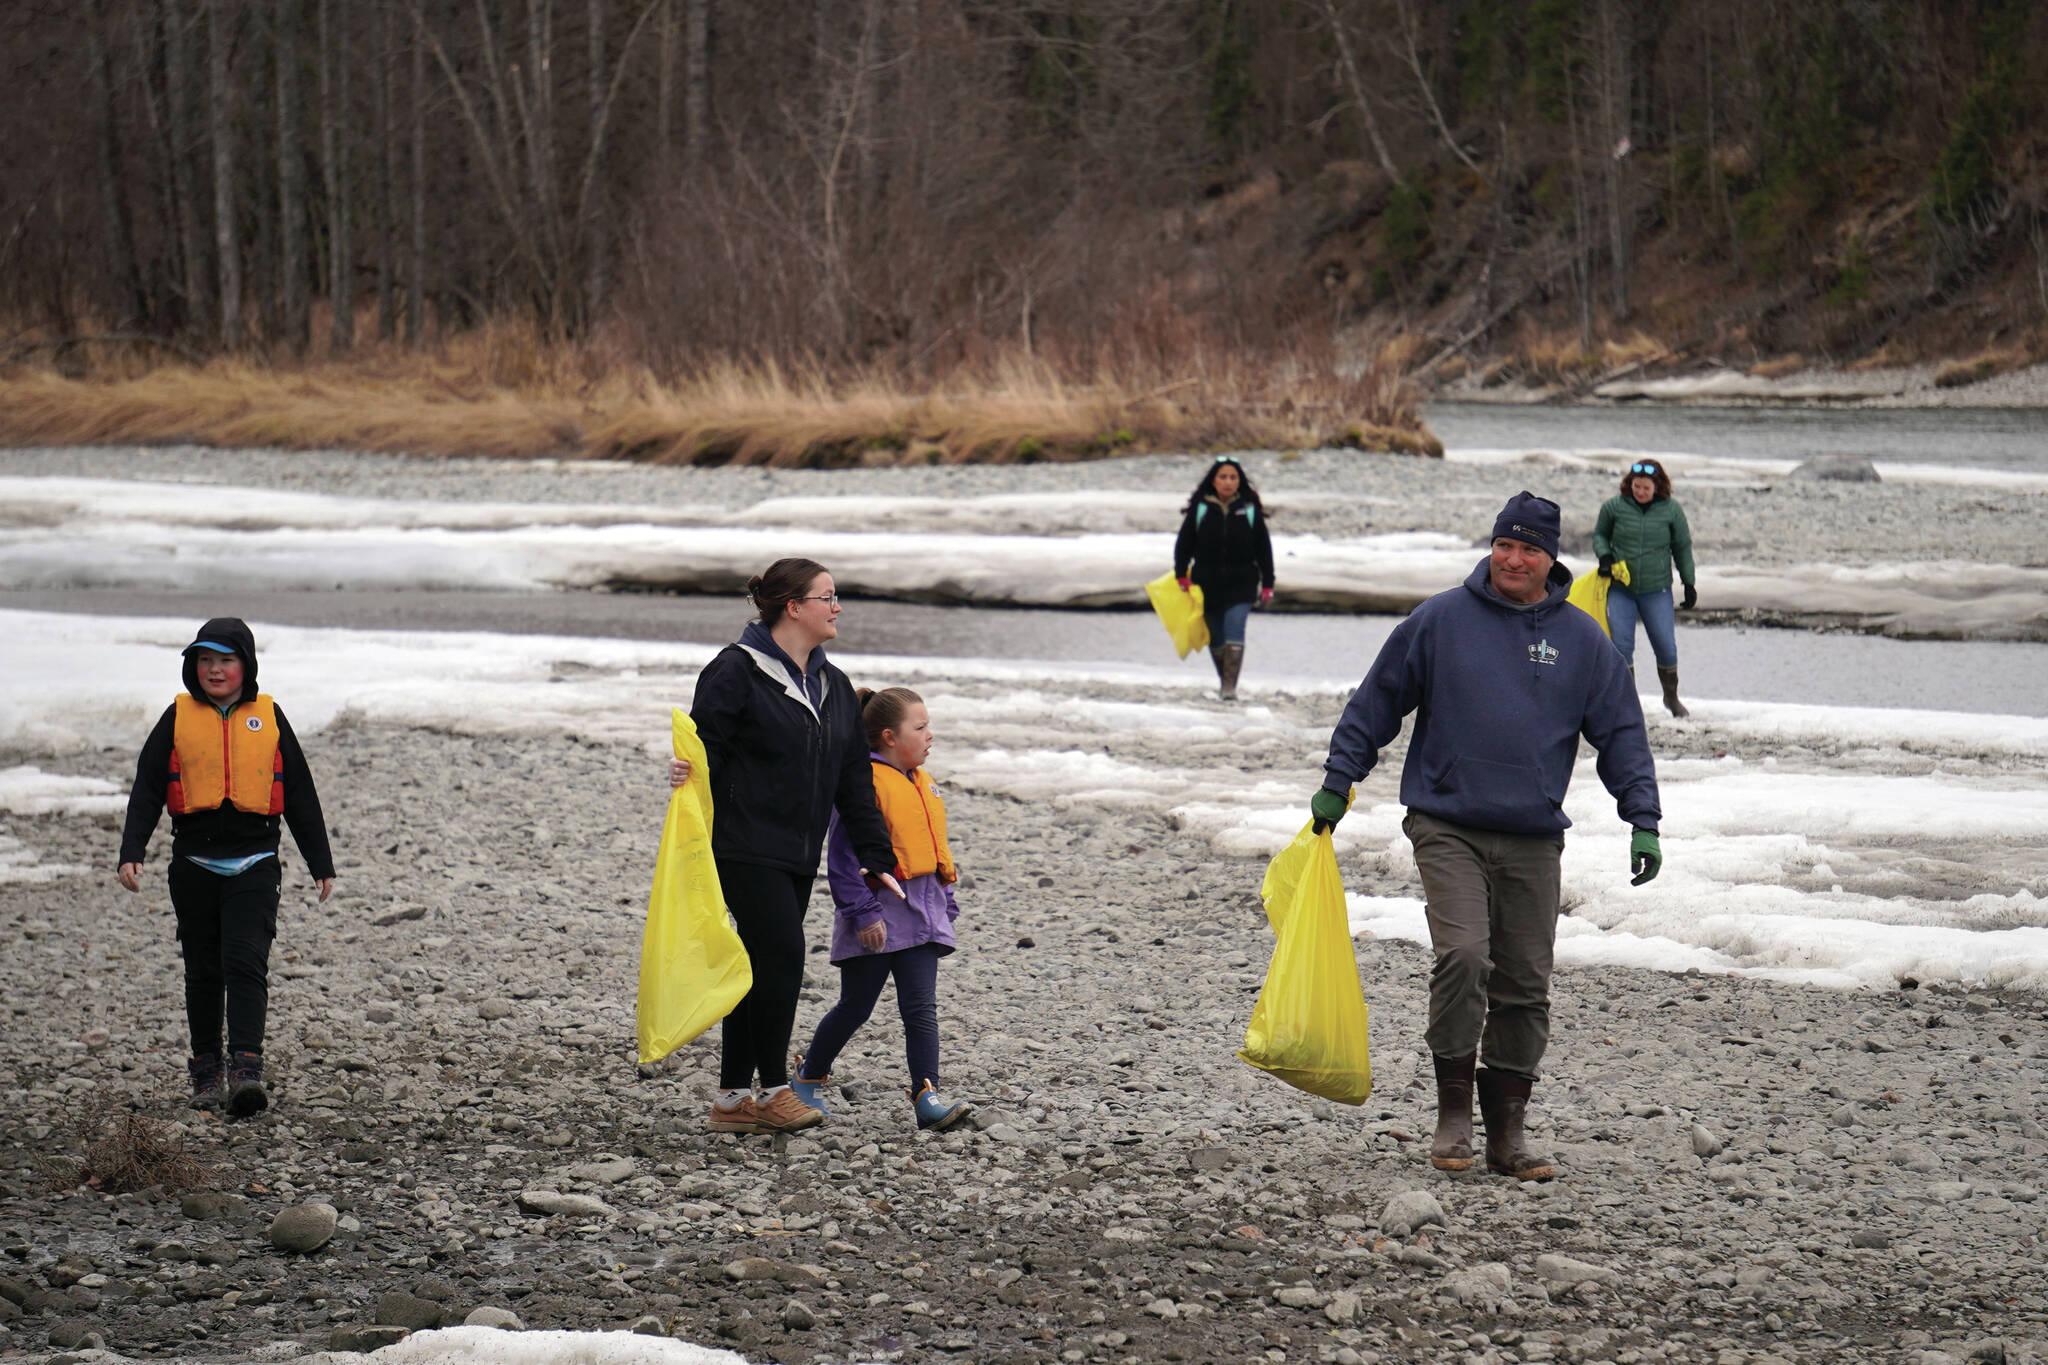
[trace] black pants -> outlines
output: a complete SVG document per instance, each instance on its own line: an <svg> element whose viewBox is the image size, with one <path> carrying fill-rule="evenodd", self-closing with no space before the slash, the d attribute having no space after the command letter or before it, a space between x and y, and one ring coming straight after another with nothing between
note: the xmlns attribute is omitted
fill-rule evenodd
<svg viewBox="0 0 2048 1365"><path fill-rule="evenodd" d="M838 964L841 972L841 998L823 1018L805 1055L804 1074L810 1078L824 1077L851 1036L869 1019L886 982L894 975L898 1008L905 1030L906 1059L913 1097L926 1081L938 1089L939 1039L936 1018L936 979L941 946L928 942L908 949L860 956Z"/></svg>
<svg viewBox="0 0 2048 1365"><path fill-rule="evenodd" d="M175 856L169 865L168 878L183 961L187 1013L193 1055L202 1056L219 1052L224 1014L229 1051L261 1054L267 1014L269 952L275 935L281 880L279 858L272 856L231 877L220 875Z"/></svg>
<svg viewBox="0 0 2048 1365"><path fill-rule="evenodd" d="M722 891L751 964L753 982L750 990L723 1022L721 1037L720 1088L741 1089L751 1086L757 1075L762 1086L770 1088L788 1083L789 1050L805 963L803 923L815 874L798 874L762 865L717 860Z"/></svg>

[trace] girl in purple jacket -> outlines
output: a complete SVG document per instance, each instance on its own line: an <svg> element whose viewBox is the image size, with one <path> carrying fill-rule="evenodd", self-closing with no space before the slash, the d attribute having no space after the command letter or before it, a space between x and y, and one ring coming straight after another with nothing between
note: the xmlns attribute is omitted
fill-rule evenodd
<svg viewBox="0 0 2048 1365"><path fill-rule="evenodd" d="M893 872L904 893L900 897L863 876L862 865L835 814L827 838L826 867L836 909L831 959L841 972L841 995L798 1060L790 1086L802 1101L826 1113L821 1092L835 1057L870 1015L887 980L893 976L905 1032L910 1095L919 1129L944 1130L973 1112L970 1104L948 1101L939 1093L936 985L938 959L954 951L952 923L959 913L952 888L958 877L947 842L944 805L923 767L935 740L927 708L917 694L901 687L876 692L861 689L862 719L871 753L877 802L887 824L897 862Z"/></svg>

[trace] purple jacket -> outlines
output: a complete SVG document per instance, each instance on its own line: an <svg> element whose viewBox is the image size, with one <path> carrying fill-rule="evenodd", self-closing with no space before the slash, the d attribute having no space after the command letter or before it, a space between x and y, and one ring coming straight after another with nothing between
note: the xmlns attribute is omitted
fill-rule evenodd
<svg viewBox="0 0 2048 1365"><path fill-rule="evenodd" d="M857 938L858 931L879 921L886 926L885 953L929 943L938 944L942 956L955 950L952 923L959 914L951 886L943 884L935 872L913 878L904 884L905 898L897 898L885 889L870 891L860 873L861 863L835 812L827 833L826 872L835 907L831 960L835 964L869 955ZM886 762L879 753L873 755L875 761Z"/></svg>

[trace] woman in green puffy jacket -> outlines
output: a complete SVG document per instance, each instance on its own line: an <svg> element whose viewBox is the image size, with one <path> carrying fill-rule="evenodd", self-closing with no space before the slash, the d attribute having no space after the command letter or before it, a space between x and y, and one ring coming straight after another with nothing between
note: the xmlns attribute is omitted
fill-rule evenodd
<svg viewBox="0 0 2048 1365"><path fill-rule="evenodd" d="M1690 532L1682 507L1671 495L1670 476L1659 460L1644 459L1633 462L1621 481L1620 493L1601 505L1592 538L1601 576L1611 578L1615 562L1627 565L1628 583L1613 582L1608 595L1608 622L1611 638L1632 671L1636 624L1639 617L1653 649L1666 708L1677 718L1689 713L1679 698L1672 581L1674 562L1684 589L1680 610L1693 609L1697 600Z"/></svg>

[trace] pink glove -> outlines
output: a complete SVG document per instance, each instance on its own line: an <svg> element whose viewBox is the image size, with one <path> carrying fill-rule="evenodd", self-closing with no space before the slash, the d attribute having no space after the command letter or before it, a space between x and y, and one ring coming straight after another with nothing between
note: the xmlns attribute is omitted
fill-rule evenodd
<svg viewBox="0 0 2048 1365"><path fill-rule="evenodd" d="M1177 583L1180 589L1184 592L1188 591L1192 582L1188 577L1182 576L1177 578Z"/></svg>
<svg viewBox="0 0 2048 1365"><path fill-rule="evenodd" d="M1274 595L1274 589L1270 587L1265 587L1260 590L1259 602L1262 607L1270 605Z"/></svg>

